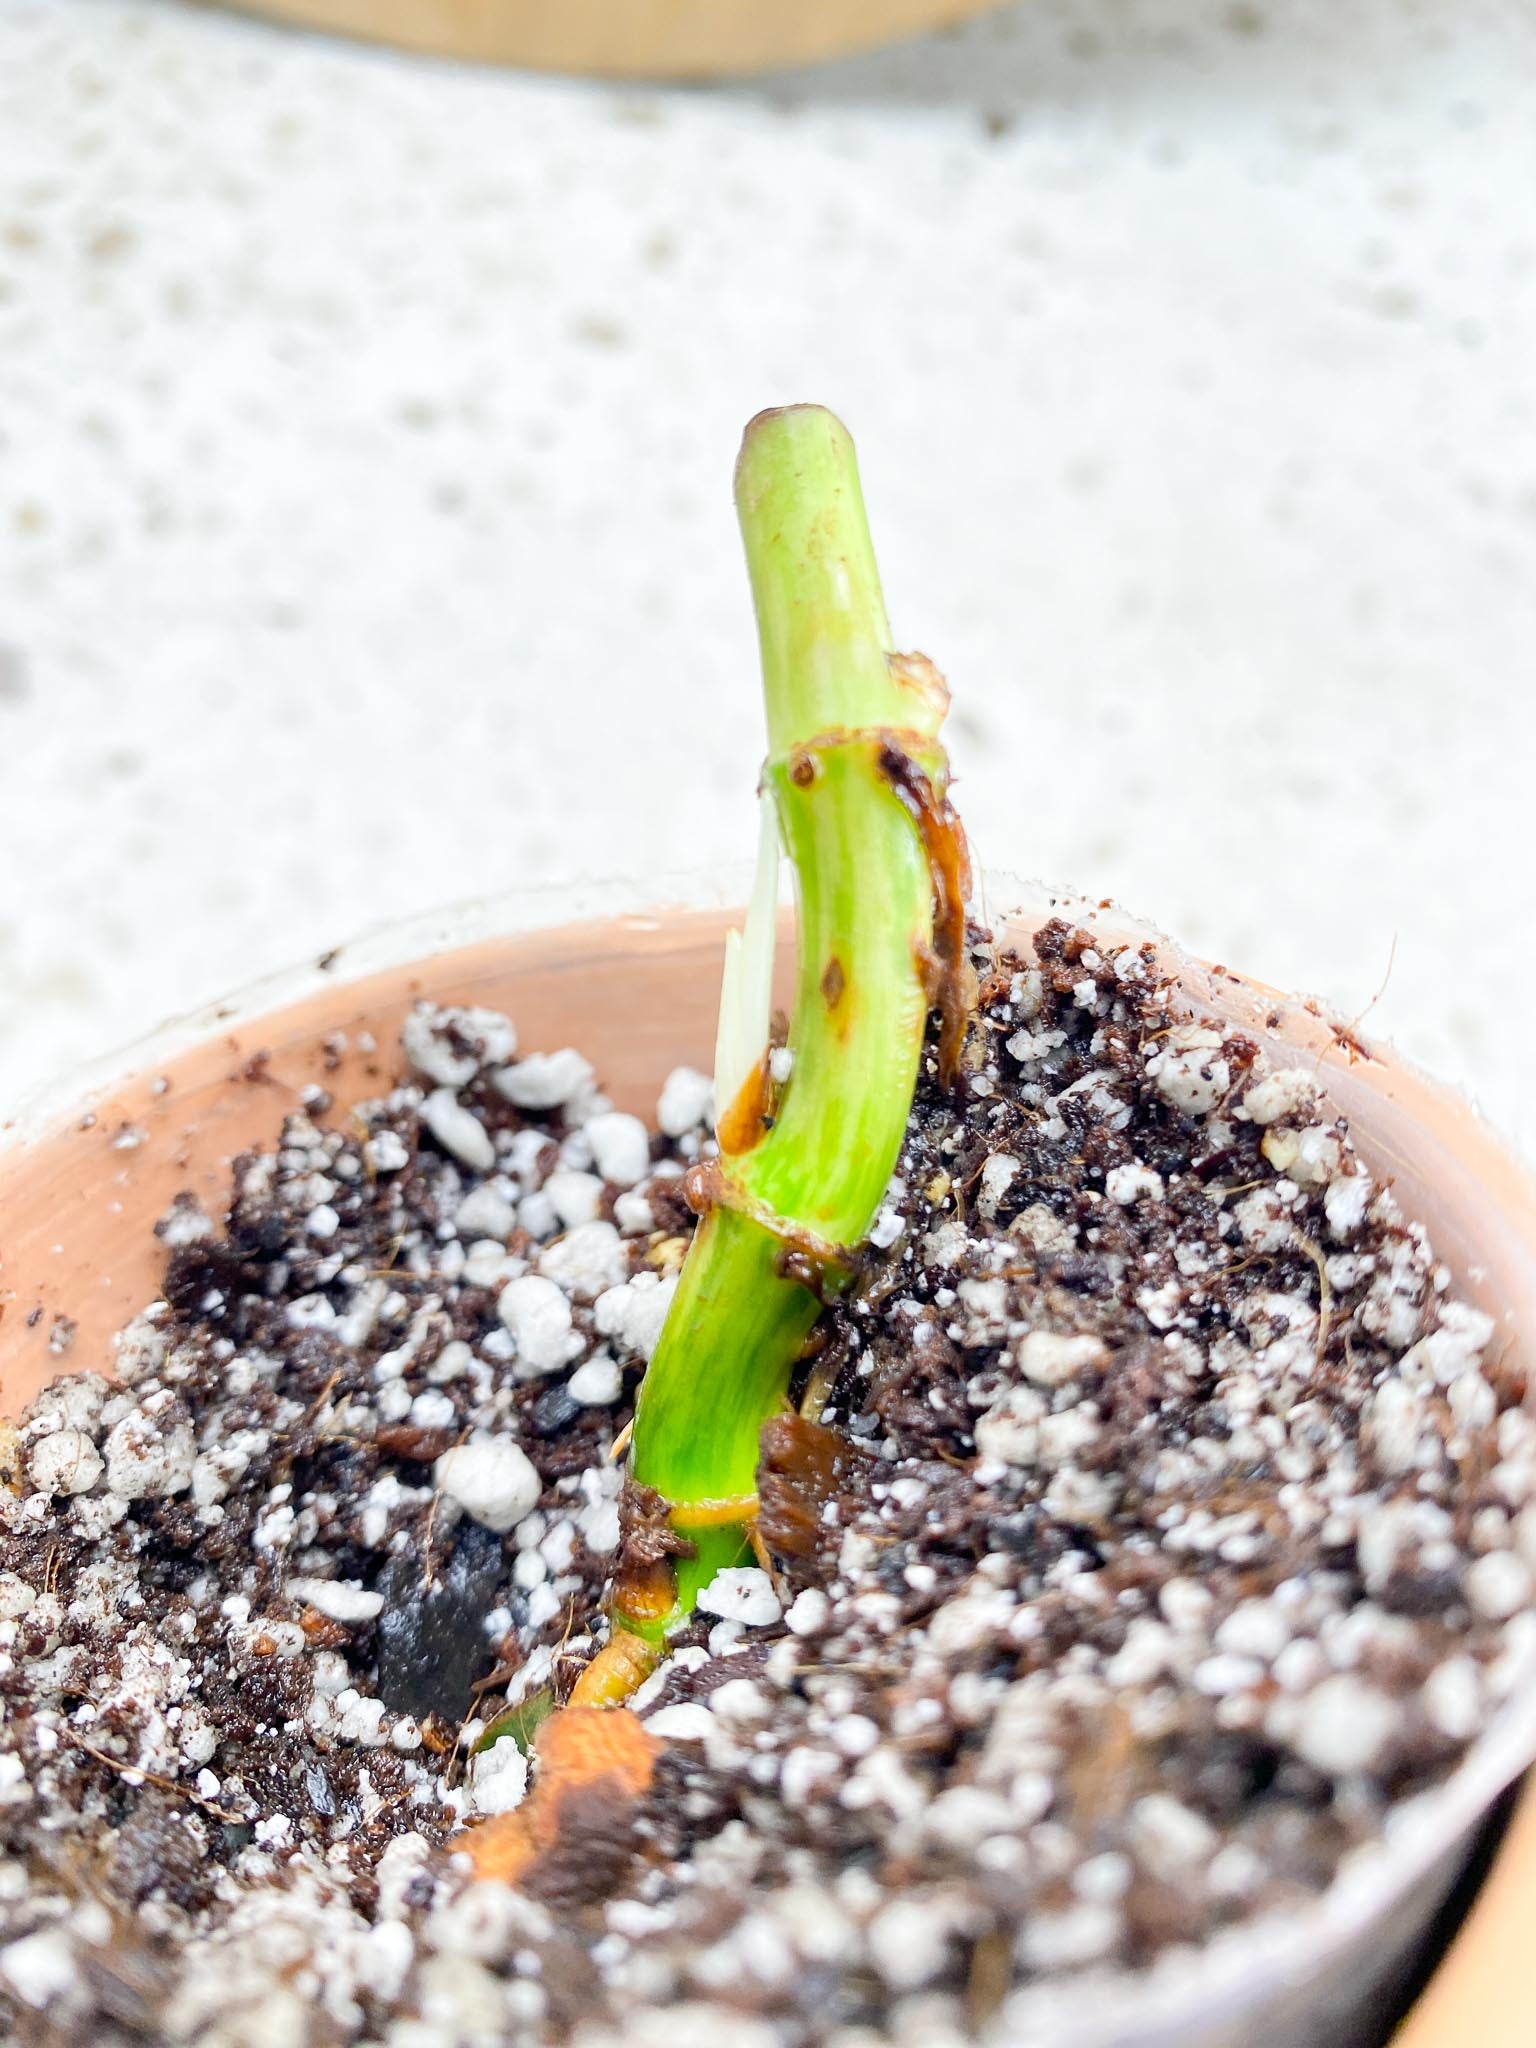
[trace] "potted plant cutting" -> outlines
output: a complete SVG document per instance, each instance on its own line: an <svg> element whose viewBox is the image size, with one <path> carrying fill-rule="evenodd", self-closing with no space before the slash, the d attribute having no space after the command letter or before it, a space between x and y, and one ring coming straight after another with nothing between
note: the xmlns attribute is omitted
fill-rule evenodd
<svg viewBox="0 0 1536 2048"><path fill-rule="evenodd" d="M794 407L751 424L737 490L762 646L770 747L757 887L729 954L708 1105L708 975L725 927L717 914L558 930L439 955L235 1019L7 1153L0 1202L7 1401L59 1371L5 1439L0 1982L17 2026L53 2039L203 2042L702 2037L767 2041L1377 2038L1478 1820L1536 1743L1527 1696L1535 1447L1517 1351L1532 1303L1530 1192L1466 1116L1410 1073L1266 991L1193 965L1107 907L1054 904L980 920L945 782L942 682L921 658L893 655L849 440L830 414ZM797 959L785 962L776 884L786 856L797 884Z"/></svg>

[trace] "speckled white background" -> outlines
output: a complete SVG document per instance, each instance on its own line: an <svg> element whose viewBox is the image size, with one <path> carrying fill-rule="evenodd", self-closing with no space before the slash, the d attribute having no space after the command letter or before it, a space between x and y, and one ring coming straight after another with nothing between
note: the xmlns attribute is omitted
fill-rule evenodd
<svg viewBox="0 0 1536 2048"><path fill-rule="evenodd" d="M381 916L512 883L747 855L757 737L753 644L727 493L739 425L759 405L812 395L839 405L858 434L899 637L938 656L961 695L952 741L974 840L989 861L1115 894L1205 951L1360 1011L1396 962L1370 1023L1464 1085L1536 1152L1527 1006L1536 1004L1531 774L1536 752L1536 20L1528 6L1396 0L1037 0L946 40L723 91L612 88L414 63L146 0L0 0L0 1102L229 984L322 948Z"/></svg>

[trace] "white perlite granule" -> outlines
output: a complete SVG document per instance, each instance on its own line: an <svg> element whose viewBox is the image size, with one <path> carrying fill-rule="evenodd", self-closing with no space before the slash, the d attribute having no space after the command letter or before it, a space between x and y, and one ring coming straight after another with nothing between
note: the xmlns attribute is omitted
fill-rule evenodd
<svg viewBox="0 0 1536 2048"><path fill-rule="evenodd" d="M763 1627L778 1620L782 1610L767 1573L757 1567L729 1567L719 1571L698 1594L698 1607L703 1613L738 1622L747 1627Z"/></svg>
<svg viewBox="0 0 1536 2048"><path fill-rule="evenodd" d="M711 1122L713 1113L713 1084L710 1077L691 1067L679 1066L670 1072L662 1088L657 1111L657 1123L660 1130L670 1137L679 1138Z"/></svg>
<svg viewBox="0 0 1536 2048"><path fill-rule="evenodd" d="M348 1624L372 1621L383 1611L384 1596L353 1581L297 1577L288 1580L286 1590L292 1598L304 1602L329 1618Z"/></svg>
<svg viewBox="0 0 1536 2048"><path fill-rule="evenodd" d="M189 1487L197 1449L190 1426L180 1415L179 1406L168 1393L156 1396L124 1417L112 1430L105 1443L106 1482L112 1492L128 1500L169 1496Z"/></svg>
<svg viewBox="0 0 1536 2048"><path fill-rule="evenodd" d="M590 1063L575 1050L567 1048L551 1053L530 1053L513 1066L506 1067L492 1076L493 1084L506 1099L519 1107L535 1110L548 1110L570 1103L592 1084L595 1075Z"/></svg>
<svg viewBox="0 0 1536 2048"><path fill-rule="evenodd" d="M434 1137L449 1153L477 1172L489 1172L495 1165L495 1148L484 1126L471 1110L462 1104L449 1088L438 1088L428 1095L422 1105L421 1116Z"/></svg>
<svg viewBox="0 0 1536 2048"><path fill-rule="evenodd" d="M579 1349L579 1341L573 1338L570 1302L555 1281L542 1274L527 1274L509 1281L497 1300L499 1317L515 1341L517 1363L525 1376L534 1376L560 1369Z"/></svg>
<svg viewBox="0 0 1536 2048"><path fill-rule="evenodd" d="M454 1089L469 1083L483 1067L507 1062L516 1050L517 1036L511 1021L499 1012L469 1007L444 1008L421 1001L406 1018L401 1030L401 1043L413 1066L439 1086Z"/></svg>
<svg viewBox="0 0 1536 2048"><path fill-rule="evenodd" d="M104 1461L92 1437L81 1430L66 1428L32 1442L27 1453L27 1472L32 1484L40 1493L74 1495L89 1492L103 1473ZM124 1469L120 1455L119 1470Z"/></svg>
<svg viewBox="0 0 1536 2048"><path fill-rule="evenodd" d="M499 1533L510 1532L534 1509L543 1490L540 1475L523 1450L510 1440L481 1436L446 1451L436 1461L432 1471L436 1485L474 1520Z"/></svg>
<svg viewBox="0 0 1536 2048"><path fill-rule="evenodd" d="M528 1760L514 1739L504 1736L474 1758L470 1776L471 1796L476 1813L486 1816L513 1811L521 1804L528 1788L529 1774Z"/></svg>

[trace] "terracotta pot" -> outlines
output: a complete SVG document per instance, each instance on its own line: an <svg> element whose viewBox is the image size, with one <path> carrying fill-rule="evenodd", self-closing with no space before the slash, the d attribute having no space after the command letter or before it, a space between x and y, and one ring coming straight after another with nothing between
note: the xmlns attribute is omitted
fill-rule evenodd
<svg viewBox="0 0 1536 2048"><path fill-rule="evenodd" d="M607 890L501 900L394 928L174 1026L96 1075L67 1103L42 1103L0 1128L0 1405L12 1414L59 1370L107 1366L111 1333L158 1291L159 1257L150 1226L183 1186L220 1208L233 1154L272 1141L285 1108L312 1082L331 1091L337 1116L378 1090L396 1064L395 1032L417 997L490 1004L514 1015L525 1049L578 1044L621 1105L648 1113L672 1064L710 1064L725 909L640 910L640 896ZM1506 1707L1446 1783L1398 1811L1388 1845L1363 1857L1314 1905L1285 1919L1222 1935L1196 1956L1171 1956L1146 1975L1097 1981L1090 1994L1042 1986L1019 2039L1065 2048L1333 2048L1379 2040L1417 1968L1429 1929L1494 1801L1536 1757L1536 1687L1526 1686ZM1315 1009L1224 971L1185 961L1157 940L1180 966L1192 1003L1240 1023L1285 1064L1311 1063L1370 1166L1392 1178L1407 1213L1422 1217L1463 1291L1497 1318L1510 1360L1530 1357L1536 1324L1536 1190L1465 1105L1391 1055L1341 1037ZM1523 1922L1536 1895L1536 1816L1526 1814L1466 1935L1469 1963L1453 1958L1406 2036L1414 2048L1512 2048L1526 2041L1536 1979ZM1113 936L1154 937L1122 915L995 881L992 899L1026 906L998 922L1020 938L1059 907ZM78 1326L65 1354L49 1348L59 1315ZM1526 1914L1512 1903L1523 1878Z"/></svg>

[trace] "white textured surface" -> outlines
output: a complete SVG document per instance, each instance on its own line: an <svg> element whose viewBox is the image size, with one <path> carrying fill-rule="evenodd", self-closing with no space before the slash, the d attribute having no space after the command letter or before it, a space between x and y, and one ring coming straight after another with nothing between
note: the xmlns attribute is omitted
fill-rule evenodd
<svg viewBox="0 0 1536 2048"><path fill-rule="evenodd" d="M1536 1148L1523 1003L1536 1002L1531 828L1536 650L1536 18L1517 5L1039 1L945 41L724 92L616 89L411 63L141 0L0 1L0 1100L236 980L319 949L380 916L519 881L749 855L757 732L753 648L727 493L739 425L760 404L817 395L841 407L857 433L899 635L938 656L961 693L953 740L974 840L988 861L1114 893L1200 949L1359 1011L1397 959L1372 1019Z"/></svg>

